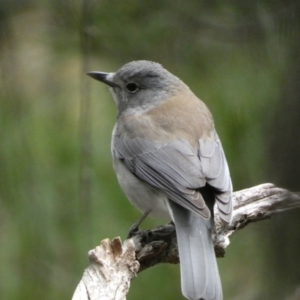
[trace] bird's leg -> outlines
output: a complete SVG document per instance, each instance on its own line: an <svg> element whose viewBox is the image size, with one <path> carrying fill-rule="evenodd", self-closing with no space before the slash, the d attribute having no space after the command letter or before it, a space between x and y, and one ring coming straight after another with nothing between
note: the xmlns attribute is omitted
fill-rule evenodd
<svg viewBox="0 0 300 300"><path fill-rule="evenodd" d="M132 237L139 231L139 227L140 225L145 219L149 214L151 211L151 209L150 209L143 213L143 215L130 227L129 232L127 236L127 238L131 238Z"/></svg>

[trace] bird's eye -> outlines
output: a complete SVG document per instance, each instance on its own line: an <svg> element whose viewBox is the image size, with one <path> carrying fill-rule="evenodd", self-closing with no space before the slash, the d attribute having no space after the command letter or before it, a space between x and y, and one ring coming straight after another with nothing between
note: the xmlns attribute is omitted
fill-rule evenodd
<svg viewBox="0 0 300 300"><path fill-rule="evenodd" d="M134 93L138 91L139 89L137 85L138 84L132 83L128 83L126 86L127 90L132 93Z"/></svg>

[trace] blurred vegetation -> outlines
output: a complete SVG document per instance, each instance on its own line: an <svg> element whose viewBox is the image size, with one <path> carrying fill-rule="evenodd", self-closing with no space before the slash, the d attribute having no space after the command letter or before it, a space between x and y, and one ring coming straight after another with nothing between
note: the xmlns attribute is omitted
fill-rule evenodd
<svg viewBox="0 0 300 300"><path fill-rule="evenodd" d="M0 0L0 283L0 299L70 299L87 263L87 251L97 245L102 238L120 236L124 239L131 224L138 218L139 214L127 201L119 188L111 166L110 149L110 137L116 114L114 104L105 87L84 75L92 70L114 71L130 60L144 59L157 61L186 82L197 95L207 103L215 118L216 126L227 155L235 190L270 181L293 190L299 190L300 159L299 117L300 107L300 4L297 0L279 1L136 1L68 1ZM226 299L279 299L296 300L292 296L300 286L299 233L299 211L293 211L263 222L252 225L233 236L226 258L218 260ZM142 273L133 282L127 299L182 299L179 280L179 266L162 265ZM142 226L151 228L165 221L149 220Z"/></svg>

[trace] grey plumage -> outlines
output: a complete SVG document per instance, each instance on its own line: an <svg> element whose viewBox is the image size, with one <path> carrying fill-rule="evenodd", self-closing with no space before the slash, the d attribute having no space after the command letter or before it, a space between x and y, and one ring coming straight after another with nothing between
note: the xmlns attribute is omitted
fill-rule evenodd
<svg viewBox="0 0 300 300"><path fill-rule="evenodd" d="M178 245L180 253L181 279L182 291L183 295L189 299L203 299L207 300L222 299L222 289L212 242L211 236L213 225L212 220L206 220L200 217L195 213L188 210L182 210L180 206L170 201L171 210L176 227L176 231L178 238Z"/></svg>
<svg viewBox="0 0 300 300"><path fill-rule="evenodd" d="M211 237L213 226L213 207L216 200L221 219L228 224L231 220L232 210L231 196L232 186L228 166L221 144L214 127L212 116L204 103L197 98L183 82L156 63L144 61L136 61L125 65L117 73L103 73L91 72L91 76L109 85L112 94L118 108L118 119L113 132L112 145L112 152L115 171L119 182L123 190L131 202L143 212L151 208L151 214L160 217L170 215L175 224L179 250L181 269L181 282L183 295L189 299L222 300L222 289Z"/></svg>

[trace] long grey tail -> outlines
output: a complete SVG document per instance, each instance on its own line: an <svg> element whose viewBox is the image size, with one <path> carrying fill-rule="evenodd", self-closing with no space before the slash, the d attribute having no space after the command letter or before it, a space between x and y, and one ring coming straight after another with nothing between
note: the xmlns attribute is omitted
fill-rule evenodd
<svg viewBox="0 0 300 300"><path fill-rule="evenodd" d="M213 221L204 219L199 215L184 208L172 201L169 201L169 203L176 229L176 230L180 261L181 279L181 287L183 295L190 300L197 300L201 299L210 300L221 300L223 299L221 282L219 274L211 235L213 226Z"/></svg>

